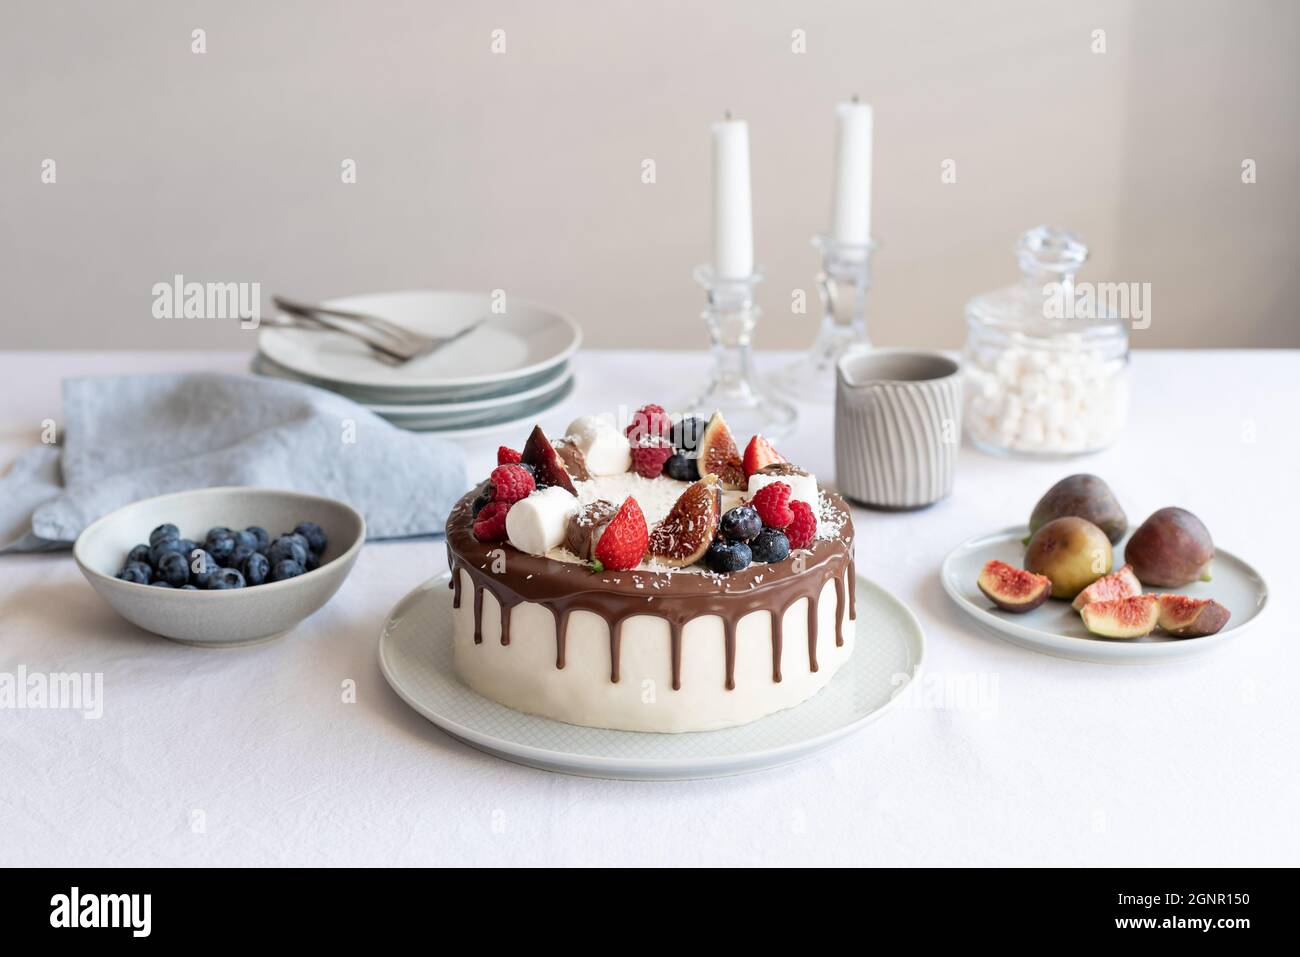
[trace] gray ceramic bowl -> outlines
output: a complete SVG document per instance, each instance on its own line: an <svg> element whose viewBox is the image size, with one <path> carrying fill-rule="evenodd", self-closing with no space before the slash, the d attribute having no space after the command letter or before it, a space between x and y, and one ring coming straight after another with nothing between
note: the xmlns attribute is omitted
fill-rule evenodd
<svg viewBox="0 0 1300 957"><path fill-rule="evenodd" d="M73 548L74 559L90 584L123 618L148 631L184 643L208 646L233 646L263 641L282 635L324 605L346 579L365 540L365 519L350 506L332 499L285 490L245 487L220 487L175 493L135 502L100 518L81 533ZM223 526L239 529L254 525L266 528L273 537L304 521L316 521L327 535L327 548L318 569L289 580L248 588L217 591L178 590L122 581L115 577L134 544L147 543L150 530L167 521L177 525L183 536L201 540L210 527Z"/></svg>

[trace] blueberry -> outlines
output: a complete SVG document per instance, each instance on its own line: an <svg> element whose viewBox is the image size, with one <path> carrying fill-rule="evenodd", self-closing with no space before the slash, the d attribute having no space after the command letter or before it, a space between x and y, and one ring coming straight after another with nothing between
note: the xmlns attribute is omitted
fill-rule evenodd
<svg viewBox="0 0 1300 957"><path fill-rule="evenodd" d="M127 557L127 563L135 562L146 563L150 563L150 546L145 544L138 544L132 548Z"/></svg>
<svg viewBox="0 0 1300 957"><path fill-rule="evenodd" d="M205 548L219 565L226 565L234 551L236 543L232 534L210 536L206 539Z"/></svg>
<svg viewBox="0 0 1300 957"><path fill-rule="evenodd" d="M681 481L695 481L700 478L697 465L697 459L679 453L675 453L666 460L663 471L671 478Z"/></svg>
<svg viewBox="0 0 1300 957"><path fill-rule="evenodd" d="M241 588L245 587L245 580L243 576L237 569L229 568L220 568L209 579L206 587L210 590L224 590Z"/></svg>
<svg viewBox="0 0 1300 957"><path fill-rule="evenodd" d="M180 590L198 590L196 585L191 584L182 585Z"/></svg>
<svg viewBox="0 0 1300 957"><path fill-rule="evenodd" d="M165 555L171 553L184 554L183 546L178 538L162 539L150 548L150 563L153 568L157 569Z"/></svg>
<svg viewBox="0 0 1300 957"><path fill-rule="evenodd" d="M495 494L495 488L493 483L489 481L484 483L481 490L472 503L472 515L476 518L481 509L491 502Z"/></svg>
<svg viewBox="0 0 1300 957"><path fill-rule="evenodd" d="M697 449L707 424L704 420L697 417L688 417L680 420L673 426L671 436L672 445L679 452L693 452Z"/></svg>
<svg viewBox="0 0 1300 957"><path fill-rule="evenodd" d="M200 546L192 539L181 538L179 542L181 546L181 552L187 556Z"/></svg>
<svg viewBox="0 0 1300 957"><path fill-rule="evenodd" d="M284 559L276 562L271 568L270 579L274 582L286 580L304 574L304 568L302 564L290 559Z"/></svg>
<svg viewBox="0 0 1300 957"><path fill-rule="evenodd" d="M205 536L205 541L210 541L215 538L232 536L234 534L230 528L221 526L209 528Z"/></svg>
<svg viewBox="0 0 1300 957"><path fill-rule="evenodd" d="M244 548L250 552L258 550L258 540L255 534L248 530L234 531L231 536L234 538L237 549Z"/></svg>
<svg viewBox="0 0 1300 957"><path fill-rule="evenodd" d="M241 545L237 544L229 557L222 565L225 567L241 569L244 561L249 556L256 553L255 549L247 545Z"/></svg>
<svg viewBox="0 0 1300 957"><path fill-rule="evenodd" d="M163 540L179 538L179 530L175 524L166 523L158 526L150 533L149 540L150 546L154 545Z"/></svg>
<svg viewBox="0 0 1300 957"><path fill-rule="evenodd" d="M148 584L152 577L152 571L148 565L142 562L128 562L119 572L116 577L125 581L141 584Z"/></svg>
<svg viewBox="0 0 1300 957"><path fill-rule="evenodd" d="M310 552L312 548L305 536L300 533L294 531L284 533L281 538L296 542L300 545L304 552Z"/></svg>
<svg viewBox="0 0 1300 957"><path fill-rule="evenodd" d="M264 551L270 544L270 538L269 534L265 528L258 526L251 526L244 530L253 535L256 540L254 550L259 551Z"/></svg>
<svg viewBox="0 0 1300 957"><path fill-rule="evenodd" d="M310 552L323 553L327 544L327 538L323 530L318 524L311 522L302 522L295 527L294 531L306 539Z"/></svg>
<svg viewBox="0 0 1300 957"><path fill-rule="evenodd" d="M191 580L199 588L206 588L212 576L219 571L220 567L211 554L203 549L196 549L189 554Z"/></svg>
<svg viewBox="0 0 1300 957"><path fill-rule="evenodd" d="M308 553L307 560L304 567L306 572L312 571L320 566L320 558L319 554L313 551Z"/></svg>
<svg viewBox="0 0 1300 957"><path fill-rule="evenodd" d="M150 587L174 588L175 586L165 580L159 579L150 583Z"/></svg>
<svg viewBox="0 0 1300 957"><path fill-rule="evenodd" d="M719 527L720 534L724 537L733 541L746 542L750 541L762 531L762 521L757 511L752 506L742 505L731 509L722 516Z"/></svg>
<svg viewBox="0 0 1300 957"><path fill-rule="evenodd" d="M720 573L730 573L742 570L750 564L752 557L751 548L743 542L726 540L719 538L711 543L705 555L705 562L712 571Z"/></svg>
<svg viewBox="0 0 1300 957"><path fill-rule="evenodd" d="M272 567L283 561L292 561L301 567L305 566L307 558L307 550L298 538L293 536L282 536L273 542L266 555Z"/></svg>
<svg viewBox="0 0 1300 957"><path fill-rule="evenodd" d="M187 557L179 552L167 552L161 559L157 567L157 577L173 587L177 587L188 583L189 579L190 566Z"/></svg>
<svg viewBox="0 0 1300 957"><path fill-rule="evenodd" d="M753 559L757 562L772 563L781 561L788 557L790 550L789 542L785 534L777 529L763 528L750 543Z"/></svg>
<svg viewBox="0 0 1300 957"><path fill-rule="evenodd" d="M255 586L263 583L267 580L270 570L270 563L264 554L257 552L252 552L245 559L240 569L248 586Z"/></svg>

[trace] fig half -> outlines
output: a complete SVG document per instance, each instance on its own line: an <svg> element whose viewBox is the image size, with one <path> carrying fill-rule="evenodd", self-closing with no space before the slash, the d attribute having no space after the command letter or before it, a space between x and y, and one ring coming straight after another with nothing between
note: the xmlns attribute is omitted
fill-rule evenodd
<svg viewBox="0 0 1300 957"><path fill-rule="evenodd" d="M1140 595L1143 587L1129 565L1125 565L1118 571L1103 577L1087 587L1075 597L1071 606L1076 610L1080 610L1084 605L1097 601L1121 599Z"/></svg>
<svg viewBox="0 0 1300 957"><path fill-rule="evenodd" d="M1175 594L1162 594L1158 596L1159 608L1159 627L1174 637L1202 637L1214 634L1222 629L1230 617L1230 611L1212 599L1197 599Z"/></svg>
<svg viewBox="0 0 1300 957"><path fill-rule="evenodd" d="M1103 637L1123 639L1142 637L1149 634L1156 627L1160 614L1160 606L1156 595L1141 595L1132 597L1093 602L1084 606L1081 611L1083 621L1089 632Z"/></svg>
<svg viewBox="0 0 1300 957"><path fill-rule="evenodd" d="M1050 595L1053 582L1047 577L1016 568L999 560L991 560L984 565L976 583L982 593L1000 609L1017 614L1025 613L1043 604Z"/></svg>

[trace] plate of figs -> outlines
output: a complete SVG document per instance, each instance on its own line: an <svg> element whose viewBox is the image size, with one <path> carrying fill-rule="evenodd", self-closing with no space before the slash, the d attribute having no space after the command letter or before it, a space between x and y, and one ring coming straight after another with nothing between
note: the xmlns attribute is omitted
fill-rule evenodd
<svg viewBox="0 0 1300 957"><path fill-rule="evenodd" d="M1244 560L1216 545L1209 530L1192 511L1178 506L1161 507L1133 529L1110 487L1098 476L1082 474L1064 477L1038 501L1027 524L970 539L948 555L941 568L942 586L958 607L999 636L1030 649L1062 657L1109 663L1147 663L1204 653L1219 648L1254 624L1267 607L1268 589L1263 577Z"/></svg>

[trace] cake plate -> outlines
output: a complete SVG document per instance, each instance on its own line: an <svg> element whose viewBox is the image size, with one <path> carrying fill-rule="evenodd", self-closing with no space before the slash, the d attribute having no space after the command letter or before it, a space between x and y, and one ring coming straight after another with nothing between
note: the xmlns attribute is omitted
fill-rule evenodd
<svg viewBox="0 0 1300 957"><path fill-rule="evenodd" d="M481 696L460 682L453 665L450 576L444 573L425 583L401 600L389 615L379 640L379 663L386 680L405 702L448 734L481 751L523 765L582 776L636 780L680 780L740 774L790 764L825 749L884 714L921 671L925 642L919 622L908 608L884 588L858 575L857 581L857 638L854 653L825 688L802 704L738 727L713 731L671 734L621 731L582 727L517 712Z"/></svg>

